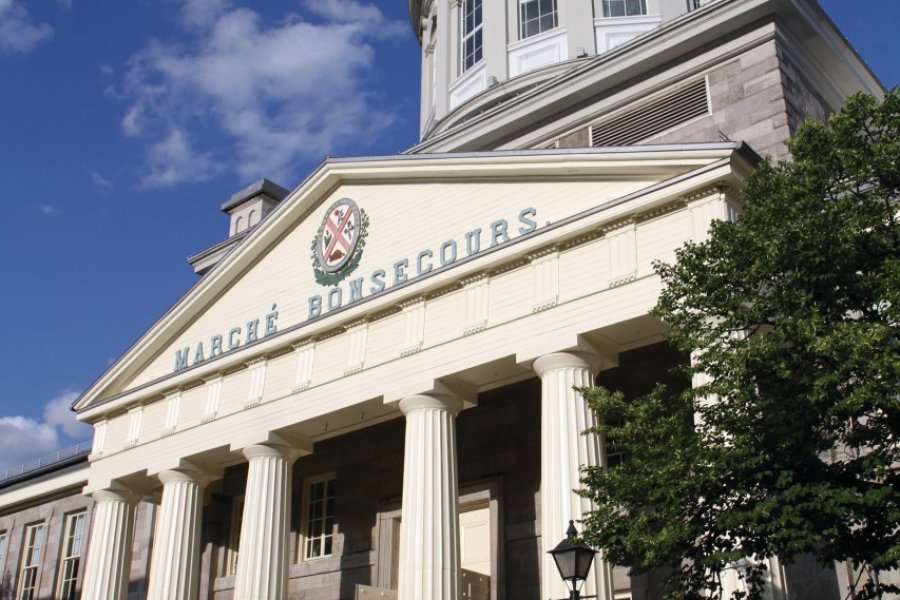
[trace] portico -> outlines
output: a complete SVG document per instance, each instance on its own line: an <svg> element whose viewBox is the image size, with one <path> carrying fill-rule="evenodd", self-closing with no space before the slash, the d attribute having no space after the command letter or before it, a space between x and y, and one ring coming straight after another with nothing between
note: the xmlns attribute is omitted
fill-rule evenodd
<svg viewBox="0 0 900 600"><path fill-rule="evenodd" d="M316 572L320 586L350 568L332 561L356 563L367 586L398 590L400 600L504 598L503 569L539 573L542 599L567 595L545 552L561 540L569 519L580 519L592 507L578 495L580 465L605 463L601 440L581 434L595 419L572 388L591 386L599 372L619 366L619 356L662 341L663 325L646 315L659 290L650 261L666 258L695 231L704 232L711 214L728 213L729 192L753 159L735 144L572 153L525 152L486 157L419 157L328 162L288 197L239 247L204 278L80 399L79 415L97 428L88 487L110 524L105 537L91 536L84 598L123 598L130 540L129 513L137 496L158 503L148 588L150 598L195 598L204 576L211 590L249 599L284 599ZM357 273L309 269L308 253L335 205L357 210L357 227L343 230L347 263L368 274L367 291L352 301L310 312L308 298L327 295ZM245 319L257 334L251 342L186 362L184 350L236 328ZM364 464L400 486L367 478L376 497L358 500L357 483L341 478L349 464ZM349 555L349 545L367 546L362 531L340 507L366 503L370 551ZM588 592L612 600L614 584L610 568L599 559ZM500 406L512 416L533 400L537 419L491 424L484 415ZM204 515L205 507L231 516L227 532L216 529ZM482 512L460 531L460 512L470 505ZM464 570L485 543L489 549L482 566ZM455 240L456 257L439 265L450 240ZM480 431L457 438L457 422ZM432 259L427 270L400 256ZM512 436L502 448L485 445L508 434ZM388 431L385 447L369 440ZM530 444L538 450L530 461L523 449ZM210 543L222 548L224 557L213 557Z"/></svg>

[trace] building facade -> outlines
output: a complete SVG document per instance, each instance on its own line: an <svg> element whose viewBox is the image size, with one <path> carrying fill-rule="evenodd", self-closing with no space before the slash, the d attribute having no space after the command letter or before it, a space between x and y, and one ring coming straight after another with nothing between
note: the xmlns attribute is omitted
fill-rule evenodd
<svg viewBox="0 0 900 600"><path fill-rule="evenodd" d="M740 211L739 187L761 156L786 157L785 143L802 119L831 113L852 92L884 93L879 83L813 0L408 0L411 23L422 44L422 141L399 156L328 159L291 191L264 180L239 192L222 206L230 220L227 239L189 259L201 279L77 400L74 410L95 429L92 452L0 482L0 598L169 599L557 599L568 595L546 553L591 506L577 494L580 465L612 462L599 439L579 435L595 421L572 386L611 385L635 395L669 376L669 369L687 360L664 344L665 326L648 314L661 289L651 263L670 259L684 241L704 239L712 219L733 219ZM772 599L837 598L850 582L846 565L823 570L800 557L789 566L771 562L769 594ZM585 592L605 600L659 598L659 578L652 574L633 578L599 558Z"/></svg>

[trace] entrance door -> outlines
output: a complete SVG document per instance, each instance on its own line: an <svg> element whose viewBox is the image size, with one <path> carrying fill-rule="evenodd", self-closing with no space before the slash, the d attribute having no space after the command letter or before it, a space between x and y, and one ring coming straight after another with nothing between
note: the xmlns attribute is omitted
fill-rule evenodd
<svg viewBox="0 0 900 600"><path fill-rule="evenodd" d="M486 504L467 507L461 507L459 518L460 544L462 579L462 593L461 598L465 600L491 600L491 567L492 563L490 507Z"/></svg>
<svg viewBox="0 0 900 600"><path fill-rule="evenodd" d="M461 496L459 520L461 572L461 600L496 600L492 594L492 577L496 576L497 562L496 549L491 546L497 538L498 532L494 530L498 523L492 523L490 501L485 494L478 494L483 497L475 498ZM379 563L377 581L382 590L397 590L399 577L400 535L401 514L399 508L381 513L379 531L379 553L388 560Z"/></svg>

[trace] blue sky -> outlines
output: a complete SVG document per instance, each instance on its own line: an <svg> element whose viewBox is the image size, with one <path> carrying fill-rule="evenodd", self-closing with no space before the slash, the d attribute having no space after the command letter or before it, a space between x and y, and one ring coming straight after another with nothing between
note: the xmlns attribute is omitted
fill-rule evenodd
<svg viewBox="0 0 900 600"><path fill-rule="evenodd" d="M0 470L88 438L89 430L74 423L67 406L197 279L184 259L226 237L227 219L218 208L233 192L264 175L291 189L326 155L391 154L412 145L417 140L419 48L408 24L405 0L115 0L0 0L0 316ZM894 30L900 19L899 0L826 0L821 4L888 88L900 84L900 56Z"/></svg>

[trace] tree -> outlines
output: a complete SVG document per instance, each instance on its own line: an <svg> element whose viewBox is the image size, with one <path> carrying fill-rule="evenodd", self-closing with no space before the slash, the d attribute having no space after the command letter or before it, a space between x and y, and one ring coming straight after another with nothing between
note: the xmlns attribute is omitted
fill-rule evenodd
<svg viewBox="0 0 900 600"><path fill-rule="evenodd" d="M605 550L608 559L637 573L666 568L668 598L721 597L720 572L737 564L748 585L748 598L760 598L766 559L811 553L825 566L849 560L862 575L847 597L872 599L900 589L875 575L900 567L900 351L900 90L893 90L879 103L864 94L850 98L843 109L823 122L804 122L789 145L793 162L762 163L747 180L742 193L743 212L735 222L714 222L707 241L687 244L676 252L677 263L655 265L665 287L653 313L671 326L671 343L692 360L681 372L696 382L679 393L660 386L644 397L625 399L621 393L600 388L581 391L604 425L594 429L627 458L619 467L584 469L584 492L600 507L585 519L585 541Z"/></svg>

